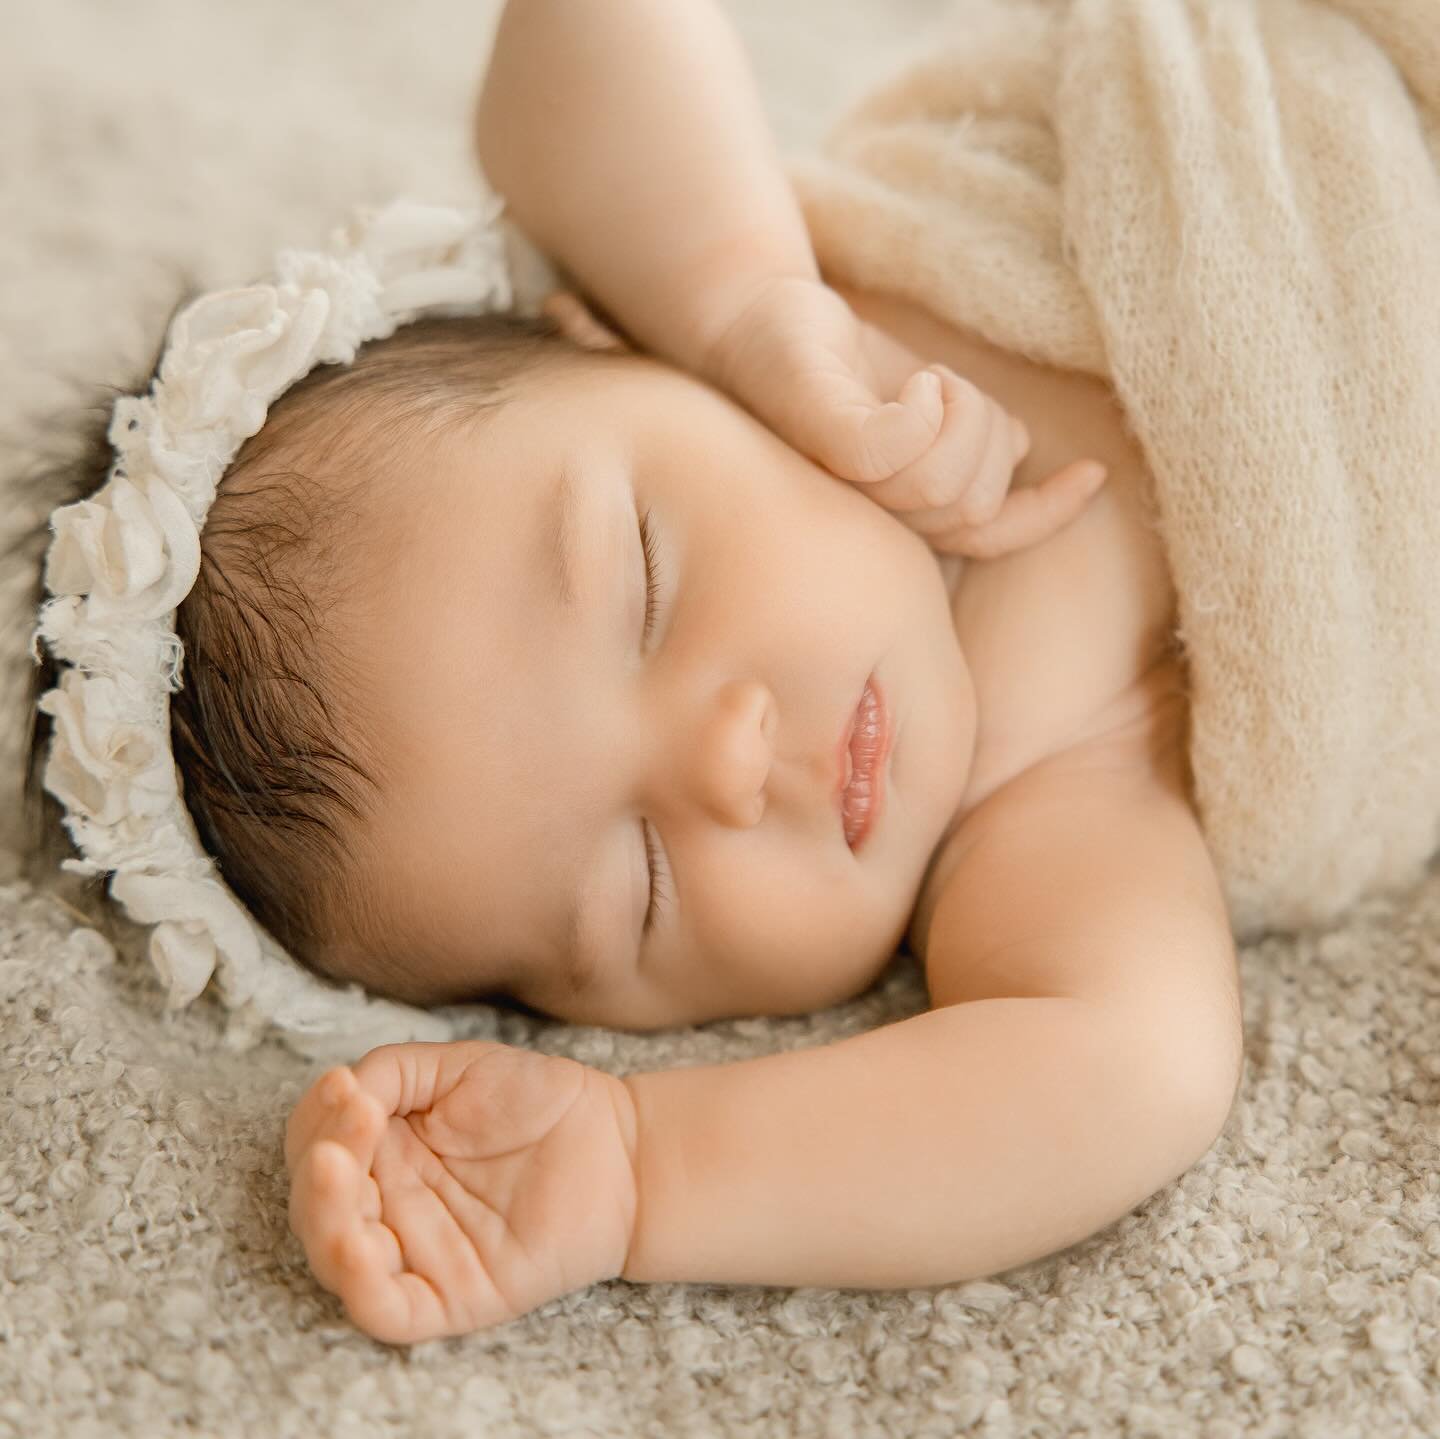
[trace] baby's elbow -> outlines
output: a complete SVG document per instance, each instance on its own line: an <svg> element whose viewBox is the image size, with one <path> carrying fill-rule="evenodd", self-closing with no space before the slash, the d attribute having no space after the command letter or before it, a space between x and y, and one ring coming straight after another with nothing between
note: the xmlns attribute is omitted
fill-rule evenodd
<svg viewBox="0 0 1440 1439"><path fill-rule="evenodd" d="M1150 1037L1157 1042L1150 1049L1150 1071L1157 1079L1152 1091L1154 1117L1176 1177L1202 1159L1221 1137L1233 1110L1243 1069L1243 1037L1237 1013L1234 1019L1200 1025L1170 1026L1167 1033Z"/></svg>

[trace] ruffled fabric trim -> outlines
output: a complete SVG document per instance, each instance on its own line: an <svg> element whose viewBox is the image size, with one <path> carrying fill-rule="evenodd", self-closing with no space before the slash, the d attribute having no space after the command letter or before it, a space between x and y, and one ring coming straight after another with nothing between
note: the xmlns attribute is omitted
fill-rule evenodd
<svg viewBox="0 0 1440 1439"><path fill-rule="evenodd" d="M182 646L174 630L175 612L199 574L201 531L225 469L280 395L320 364L352 362L359 347L425 314L463 315L505 310L534 315L561 275L512 223L502 219L503 199L488 192L482 205L467 210L400 197L380 208L362 207L332 234L328 251L282 250L272 280L200 296L175 317L150 393L117 400L108 432L116 457L106 482L93 497L55 510L43 577L48 591L30 644L35 655L42 641L66 668L38 705L55 722L42 783L63 805L67 830L79 853L62 867L83 874L111 874L109 892L132 920L152 927L148 949L174 1009L191 1003L215 977L222 1002L233 1011L227 1042L248 1048L273 1025L300 1053L340 1061L381 1043L451 1037L453 1025L443 1016L326 983L298 964L253 918L223 882L183 803L169 737L169 695L181 684Z"/></svg>

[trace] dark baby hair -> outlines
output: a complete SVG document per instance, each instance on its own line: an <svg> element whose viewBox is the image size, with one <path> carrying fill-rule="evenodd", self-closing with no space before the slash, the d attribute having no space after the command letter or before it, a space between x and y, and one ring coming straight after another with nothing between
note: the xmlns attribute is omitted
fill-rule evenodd
<svg viewBox="0 0 1440 1439"><path fill-rule="evenodd" d="M293 957L324 978L359 982L374 993L420 1005L478 998L525 1011L507 996L443 993L426 984L423 966L385 945L353 863L365 817L383 776L383 759L361 740L354 719L363 704L340 645L327 633L325 617L346 591L362 487L391 482L416 443L499 410L525 378L552 365L599 358L570 341L552 320L503 314L422 318L360 348L351 365L320 365L275 401L261 430L247 440L222 478L201 538L201 562L195 585L176 611L176 631L185 648L180 688L170 698L170 732L185 801L203 844L233 892ZM53 858L66 849L58 804L41 789L51 723L34 703L58 678L48 653L33 672L26 795L35 848ZM49 509L95 493L114 459L107 437L109 405L85 422L82 453L29 478ZM49 534L43 518L22 543L36 554L35 606L45 597L38 562Z"/></svg>

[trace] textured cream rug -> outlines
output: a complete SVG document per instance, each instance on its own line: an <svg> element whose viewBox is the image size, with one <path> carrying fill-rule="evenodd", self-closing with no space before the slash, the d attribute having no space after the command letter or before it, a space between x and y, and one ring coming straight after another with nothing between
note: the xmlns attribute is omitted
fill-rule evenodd
<svg viewBox="0 0 1440 1439"><path fill-rule="evenodd" d="M157 983L122 933L118 953L53 896L23 883L7 758L0 856L0 1438L52 1436L615 1436L1266 1435L1334 1439L1440 1434L1440 874L1409 896L1364 902L1328 934L1265 939L1245 951L1247 1077L1225 1136L1202 1164L1118 1225L1061 1256L986 1282L892 1293L613 1283L564 1298L500 1330L399 1352L367 1340L313 1282L285 1225L284 1115L314 1071L274 1042L239 1056L220 1047L214 1007L161 1018ZM465 122L495 15L494 3L248 0L243 6L136 0L122 7L51 0L7 7L0 61L0 473L8 481L51 442L53 406L104 402L143 375L181 282L242 283L283 243L315 244L355 201L406 191L463 199L470 181ZM922 31L937 9L930 0L735 4L783 142L799 147ZM616 1072L727 1060L827 1042L916 1013L926 1004L917 966L902 958L861 1001L805 1019L749 1021L643 1037L478 1012L475 1034L569 1055ZM4 733L12 749L25 677L19 628L6 641Z"/></svg>

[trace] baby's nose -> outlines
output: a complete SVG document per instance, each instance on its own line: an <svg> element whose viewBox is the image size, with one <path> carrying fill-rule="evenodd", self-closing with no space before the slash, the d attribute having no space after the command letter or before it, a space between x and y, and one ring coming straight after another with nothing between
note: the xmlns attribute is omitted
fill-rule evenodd
<svg viewBox="0 0 1440 1439"><path fill-rule="evenodd" d="M773 694L763 683L753 680L734 680L721 686L707 711L696 739L693 776L701 803L717 821L740 828L757 824L764 812L779 712Z"/></svg>

